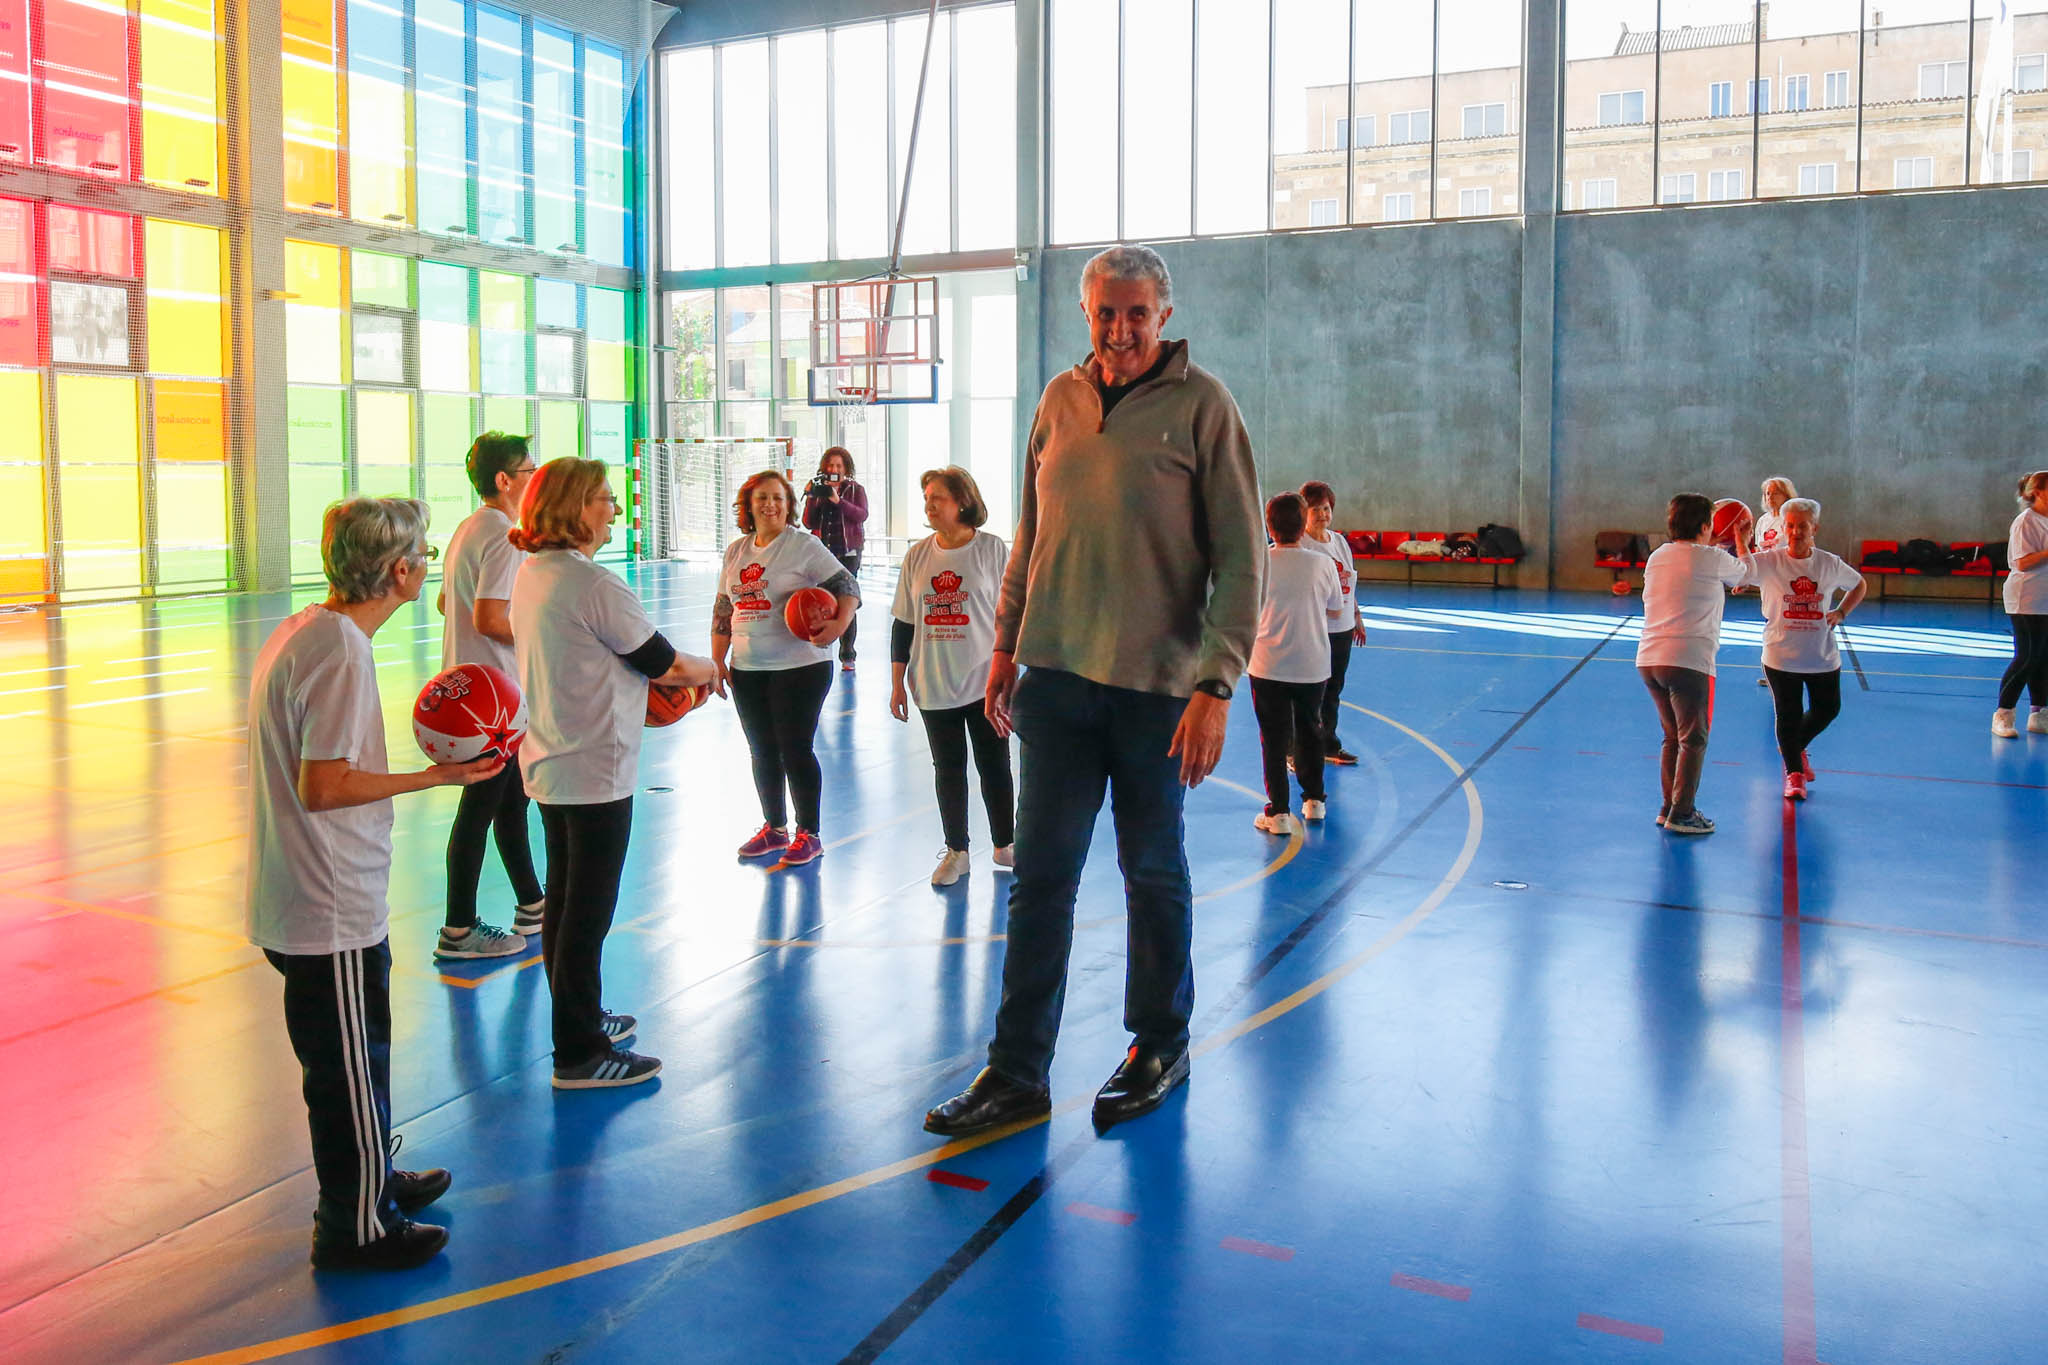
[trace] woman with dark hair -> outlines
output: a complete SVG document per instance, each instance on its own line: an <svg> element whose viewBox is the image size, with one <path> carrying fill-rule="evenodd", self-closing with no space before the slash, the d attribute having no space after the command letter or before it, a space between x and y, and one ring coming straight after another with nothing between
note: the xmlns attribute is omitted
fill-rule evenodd
<svg viewBox="0 0 2048 1365"><path fill-rule="evenodd" d="M510 609L519 679L529 709L529 728L519 755L526 791L541 807L548 867L541 930L545 964L552 997L553 1085L558 1089L617 1087L653 1079L661 1061L620 1047L637 1029L633 1016L608 1012L601 1004L601 954L615 909L627 851L649 681L670 685L713 685L719 675L710 660L678 653L653 625L635 594L618 576L592 562L608 539L619 508L601 461L564 457L544 465L526 486L519 525L507 534L513 545L529 554L514 583Z"/></svg>
<svg viewBox="0 0 2048 1365"><path fill-rule="evenodd" d="M2008 545L2009 574L2002 591L2014 638L2014 658L2002 678L1991 733L2004 739L2018 736L2015 711L2022 690L2028 691L2032 709L2025 725L2029 733L2048 733L2048 712L2041 709L2048 700L2048 471L2037 471L2021 477L2016 487L2021 509L2010 526Z"/></svg>
<svg viewBox="0 0 2048 1365"><path fill-rule="evenodd" d="M864 546L864 528L869 512L866 492L855 479L852 455L844 446L833 446L823 451L816 475L806 489L801 524L818 537L847 571L857 580ZM849 622L839 640L839 656L843 670L850 671L855 667L857 619Z"/></svg>
<svg viewBox="0 0 2048 1365"><path fill-rule="evenodd" d="M934 533L910 548L902 563L892 612L890 713L901 722L908 719L909 698L914 695L928 737L946 846L931 877L932 886L951 886L970 868L966 765L970 744L981 782L997 867L1013 866L1014 789L1008 744L988 719L983 702L994 645L994 614L1009 553L1002 539L979 529L987 519L986 504L970 472L952 465L925 472L920 479L927 519Z"/></svg>
<svg viewBox="0 0 2048 1365"><path fill-rule="evenodd" d="M1671 498L1666 516L1670 540L1651 554L1644 568L1643 621L1635 663L1656 704L1664 736L1660 770L1662 801L1656 822L1672 834L1711 835L1715 824L1694 806L1711 725L1716 657L1727 590L1744 582L1748 573L1741 562L1710 544L1713 502L1702 494L1681 493ZM1736 527L1736 545L1747 546L1750 526Z"/></svg>
<svg viewBox="0 0 2048 1365"><path fill-rule="evenodd" d="M817 538L794 530L788 520L794 492L781 473L769 469L752 475L741 487L734 506L741 535L725 551L714 607L711 656L723 687L728 682L751 753L753 775L764 818L763 826L738 849L745 859L779 853L786 866L812 862L824 851L818 836L821 772L812 745L821 708L831 685L831 644L850 628L860 600L857 579ZM836 597L835 615L808 640L797 637L784 622L785 607L793 592L821 586ZM795 806L795 832L788 825L789 805Z"/></svg>

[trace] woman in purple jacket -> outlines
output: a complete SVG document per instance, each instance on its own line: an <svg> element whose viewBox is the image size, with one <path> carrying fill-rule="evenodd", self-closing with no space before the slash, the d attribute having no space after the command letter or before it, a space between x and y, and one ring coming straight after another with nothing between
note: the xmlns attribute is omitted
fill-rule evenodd
<svg viewBox="0 0 2048 1365"><path fill-rule="evenodd" d="M851 574L858 578L864 541L864 528L869 512L866 492L855 479L852 455L845 447L835 446L825 449L816 474L805 490L802 525L816 535ZM855 669L857 618L839 639L839 655L843 671Z"/></svg>

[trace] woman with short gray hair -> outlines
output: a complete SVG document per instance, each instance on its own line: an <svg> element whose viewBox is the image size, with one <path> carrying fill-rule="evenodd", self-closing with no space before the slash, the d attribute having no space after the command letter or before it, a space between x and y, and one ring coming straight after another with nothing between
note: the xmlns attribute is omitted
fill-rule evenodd
<svg viewBox="0 0 2048 1365"><path fill-rule="evenodd" d="M395 1172L390 1166L388 885L394 795L438 786L471 784L494 777L504 765L498 757L404 773L389 772L371 638L386 620L419 597L426 578L428 507L413 499L356 497L326 509L321 554L331 592L278 625L257 657L251 682L248 729L251 818L247 903L248 936L284 978L284 1023L302 1070L319 1191L311 1259L318 1268L401 1269L424 1263L447 1243L446 1229L408 1220L450 1186L447 1171Z"/></svg>
<svg viewBox="0 0 2048 1365"><path fill-rule="evenodd" d="M1772 692L1776 714L1776 735L1785 772L1784 797L1805 801L1814 775L1806 749L1838 716L1841 706L1841 662L1834 632L1863 599L1866 588L1861 574L1839 557L1815 545L1821 504L1811 498L1791 497L1780 503L1781 533L1774 547L1753 553L1747 561L1748 581L1759 587L1764 626L1762 657L1765 680Z"/></svg>

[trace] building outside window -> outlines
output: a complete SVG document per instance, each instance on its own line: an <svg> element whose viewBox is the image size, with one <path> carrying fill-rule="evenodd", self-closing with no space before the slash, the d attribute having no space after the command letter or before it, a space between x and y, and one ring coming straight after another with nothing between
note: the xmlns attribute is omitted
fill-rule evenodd
<svg viewBox="0 0 2048 1365"><path fill-rule="evenodd" d="M1923 63L1919 67L1919 98L1926 99L1962 97L1967 94L1967 63L1961 59L1952 61Z"/></svg>
<svg viewBox="0 0 2048 1365"><path fill-rule="evenodd" d="M1810 106L1810 76L1803 74L1784 77L1784 110L1789 112L1804 111Z"/></svg>
<svg viewBox="0 0 2048 1365"><path fill-rule="evenodd" d="M1315 227L1334 226L1340 222L1340 201L1335 198L1318 198L1310 202L1310 226Z"/></svg>
<svg viewBox="0 0 2048 1365"><path fill-rule="evenodd" d="M1769 113L1771 109L1771 78L1751 79L1747 84L1745 114Z"/></svg>
<svg viewBox="0 0 2048 1365"><path fill-rule="evenodd" d="M1824 107L1833 108L1845 107L1851 103L1849 81L1850 73L1845 70L1826 72L1824 78Z"/></svg>
<svg viewBox="0 0 2048 1365"><path fill-rule="evenodd" d="M1709 171L1708 178L1708 200L1713 201L1739 200L1744 197L1744 172L1736 170Z"/></svg>
<svg viewBox="0 0 2048 1365"><path fill-rule="evenodd" d="M2011 166L2008 174L2003 148L1993 148L1990 160L1990 180L1994 182L2020 182L2032 180L2032 154L2031 150L2015 149L2011 154Z"/></svg>
<svg viewBox="0 0 2048 1365"><path fill-rule="evenodd" d="M1717 81L1709 84L1709 117L1726 117L1732 115L1732 81Z"/></svg>
<svg viewBox="0 0 2048 1365"><path fill-rule="evenodd" d="M1832 163L1802 164L1798 170L1799 195L1830 194L1836 192L1836 165Z"/></svg>
<svg viewBox="0 0 2048 1365"><path fill-rule="evenodd" d="M1503 135L1506 130L1506 105L1502 102L1464 105L1462 112L1462 135L1467 138Z"/></svg>
<svg viewBox="0 0 2048 1365"><path fill-rule="evenodd" d="M1485 215L1492 212L1492 192L1490 187L1459 189L1459 214L1464 217Z"/></svg>
<svg viewBox="0 0 2048 1365"><path fill-rule="evenodd" d="M1590 210L1617 207L1617 180L1613 178L1597 178L1585 181L1583 185L1583 208Z"/></svg>
<svg viewBox="0 0 2048 1365"><path fill-rule="evenodd" d="M1923 188L1931 187L1933 183L1933 158L1928 156L1900 158L1894 159L1894 187L1900 189Z"/></svg>
<svg viewBox="0 0 2048 1365"><path fill-rule="evenodd" d="M2015 89L2021 92L2030 92L2048 89L2048 54L2033 53L2020 56L2015 63Z"/></svg>
<svg viewBox="0 0 2048 1365"><path fill-rule="evenodd" d="M1382 220L1388 222L1413 220L1416 216L1415 209L1415 195L1411 192L1401 192L1384 195L1382 201Z"/></svg>
<svg viewBox="0 0 2048 1365"><path fill-rule="evenodd" d="M1427 142L1430 138L1430 111L1424 109L1391 114L1389 121L1389 145L1397 145L1418 142Z"/></svg>
<svg viewBox="0 0 2048 1365"><path fill-rule="evenodd" d="M1598 122L1604 126L1639 124L1645 121L1644 90L1634 90L1605 93L1599 96Z"/></svg>
<svg viewBox="0 0 2048 1365"><path fill-rule="evenodd" d="M1662 203L1691 203L1696 201L1696 173L1687 172L1663 175L1662 194Z"/></svg>
<svg viewBox="0 0 2048 1365"><path fill-rule="evenodd" d="M1355 134L1355 145L1359 148L1370 148L1376 145L1376 115L1356 115L1353 121L1353 130Z"/></svg>

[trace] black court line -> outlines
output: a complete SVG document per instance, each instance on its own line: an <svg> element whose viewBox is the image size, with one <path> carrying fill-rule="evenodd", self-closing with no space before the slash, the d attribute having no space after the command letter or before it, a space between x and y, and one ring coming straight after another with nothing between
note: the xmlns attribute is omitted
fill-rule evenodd
<svg viewBox="0 0 2048 1365"><path fill-rule="evenodd" d="M1861 665L1858 654L1844 624L1837 624L1837 634L1842 644L1847 651L1861 690L1868 692L1872 689Z"/></svg>
<svg viewBox="0 0 2048 1365"><path fill-rule="evenodd" d="M1622 618L1548 690L1525 710L1486 750L1454 776L1383 848L1343 879L1300 923L1235 985L1191 1031L1197 1039L1204 1037L1320 925L1349 895L1416 832L1588 664L1634 616ZM976 1263L1093 1145L1096 1135L1086 1130L1053 1157L855 1347L839 1365L870 1365L896 1341Z"/></svg>

